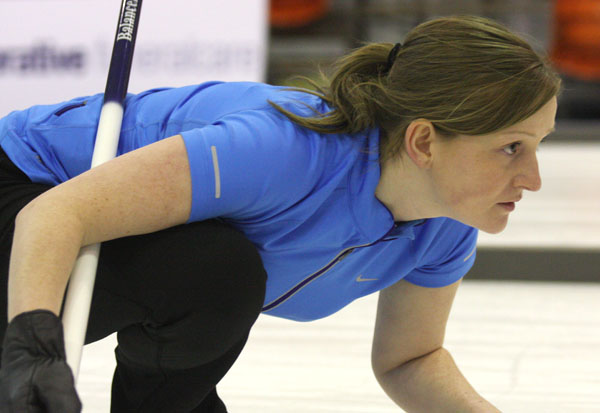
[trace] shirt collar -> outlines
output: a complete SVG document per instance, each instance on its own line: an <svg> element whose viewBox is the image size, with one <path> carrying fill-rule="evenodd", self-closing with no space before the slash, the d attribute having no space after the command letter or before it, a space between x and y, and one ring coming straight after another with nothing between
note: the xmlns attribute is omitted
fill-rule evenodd
<svg viewBox="0 0 600 413"><path fill-rule="evenodd" d="M422 219L403 222L394 222L393 216L387 207L376 198L375 191L380 178L379 149L379 129L373 129L368 132L365 138L364 144L361 148L363 154L358 159L349 176L349 184L351 208L356 226L369 242L373 242L383 238L392 237L396 238L403 237L411 239L415 238L414 228L425 223L427 219Z"/></svg>
<svg viewBox="0 0 600 413"><path fill-rule="evenodd" d="M363 143L359 148L361 153L349 174L349 180L348 184L350 197L350 206L356 226L368 242L373 242L385 236L394 224L393 217L389 210L375 197L375 192L380 176L379 153L379 129L372 129L363 136Z"/></svg>

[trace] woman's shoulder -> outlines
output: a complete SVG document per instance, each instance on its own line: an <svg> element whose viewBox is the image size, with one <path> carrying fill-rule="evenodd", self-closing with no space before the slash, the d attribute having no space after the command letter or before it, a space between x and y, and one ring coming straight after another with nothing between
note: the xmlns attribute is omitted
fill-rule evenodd
<svg viewBox="0 0 600 413"><path fill-rule="evenodd" d="M196 91L218 101L223 100L227 101L232 110L236 108L251 109L270 109L274 103L303 116L314 116L317 112L322 113L330 109L322 98L310 90L282 85L274 85L260 82L239 81L235 82L210 82L195 86Z"/></svg>

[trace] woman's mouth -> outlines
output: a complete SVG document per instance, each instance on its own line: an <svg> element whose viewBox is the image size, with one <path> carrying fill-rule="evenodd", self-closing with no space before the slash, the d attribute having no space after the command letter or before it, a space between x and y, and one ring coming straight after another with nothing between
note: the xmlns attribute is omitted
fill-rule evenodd
<svg viewBox="0 0 600 413"><path fill-rule="evenodd" d="M501 203L497 204L499 205L503 208L510 212L514 210L515 208L515 202L503 202L505 203Z"/></svg>

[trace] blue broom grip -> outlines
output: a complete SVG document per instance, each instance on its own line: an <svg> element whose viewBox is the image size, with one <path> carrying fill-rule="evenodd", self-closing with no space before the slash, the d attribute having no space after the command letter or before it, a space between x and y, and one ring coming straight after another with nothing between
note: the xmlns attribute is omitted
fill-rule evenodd
<svg viewBox="0 0 600 413"><path fill-rule="evenodd" d="M139 23L139 18L142 4L142 0L127 0L122 3L119 20L116 33L109 69L104 97L104 102L117 101L115 102L123 103L127 93L128 86L134 51L135 42Z"/></svg>

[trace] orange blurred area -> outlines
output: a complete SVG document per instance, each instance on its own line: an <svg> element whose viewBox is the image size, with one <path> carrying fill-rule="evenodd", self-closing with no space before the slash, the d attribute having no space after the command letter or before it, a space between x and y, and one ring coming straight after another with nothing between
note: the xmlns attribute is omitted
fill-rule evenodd
<svg viewBox="0 0 600 413"><path fill-rule="evenodd" d="M551 58L557 68L566 74L585 80L600 80L600 0L555 0L553 35L551 50Z"/></svg>
<svg viewBox="0 0 600 413"><path fill-rule="evenodd" d="M270 22L273 27L280 28L296 28L308 25L324 17L330 10L330 0L271 0L270 5Z"/></svg>

